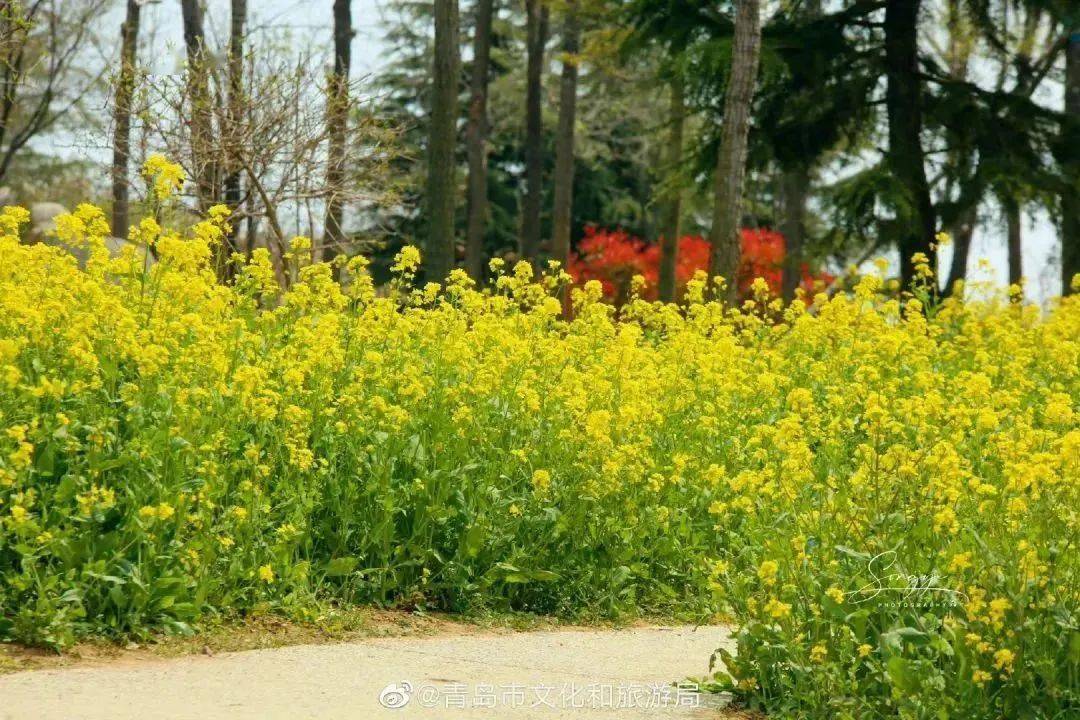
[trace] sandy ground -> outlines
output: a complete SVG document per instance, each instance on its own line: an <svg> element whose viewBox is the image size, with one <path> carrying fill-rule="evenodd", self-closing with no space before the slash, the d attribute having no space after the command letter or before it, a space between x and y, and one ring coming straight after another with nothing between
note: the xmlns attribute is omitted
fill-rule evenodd
<svg viewBox="0 0 1080 720"><path fill-rule="evenodd" d="M721 718L715 698L672 686L685 678L705 676L710 655L718 646L732 644L725 628L653 627L618 630L567 630L370 639L342 644L312 645L161 660L119 660L99 666L22 672L0 677L0 720L196 718L294 719L445 718L452 720L510 718Z"/></svg>

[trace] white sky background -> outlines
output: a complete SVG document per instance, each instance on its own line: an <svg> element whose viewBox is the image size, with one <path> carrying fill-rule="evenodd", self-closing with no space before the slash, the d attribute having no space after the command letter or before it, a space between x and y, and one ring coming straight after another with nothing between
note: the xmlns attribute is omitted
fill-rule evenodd
<svg viewBox="0 0 1080 720"><path fill-rule="evenodd" d="M249 0L248 32L273 31L288 31L297 46L309 45L331 49L332 15L333 0ZM155 66L170 65L178 68L183 62L183 40L179 0L150 1L142 10L143 52L140 59L143 63L152 62ZM383 62L383 50L380 3L375 0L352 0L352 18L356 35L353 42L352 75L361 78L380 68ZM223 42L227 35L229 18L229 0L207 0L206 32L212 39ZM113 10L117 39L124 12L122 6ZM146 48L145 42L152 39L153 48ZM152 30L153 38L146 37Z"/></svg>
<svg viewBox="0 0 1080 720"><path fill-rule="evenodd" d="M330 48L333 0L249 0L249 28L253 31L285 32L294 47ZM1027 298L1040 303L1061 292L1059 263L1060 253L1057 229L1046 213L1028 211L1024 218L1023 270L1028 280ZM175 72L183 65L183 45L179 0L162 0L144 7L142 18L143 41L140 50L140 61L150 65L151 74ZM969 280L993 280L1003 285L1007 278L1007 256L1004 222L995 206L988 202L983 206L979 225L974 236L969 265ZM354 78L361 79L380 69L387 61L383 36L383 0L353 0L352 14L356 36L353 43L352 72ZM207 32L213 41L223 41L228 30L229 0L208 0ZM118 7L101 19L105 39L115 38L114 44L118 47L119 29L123 16L123 3L116 3ZM98 161L107 161L99 138L96 143L75 141L74 146L64 149L63 154L83 154ZM1061 108L1061 88L1052 84L1044 91L1039 99L1050 107ZM951 247L941 251L941 268L947 269L951 260ZM986 259L992 269L989 273L980 268L979 259ZM57 138L51 138L55 153ZM110 52L107 43L102 51Z"/></svg>

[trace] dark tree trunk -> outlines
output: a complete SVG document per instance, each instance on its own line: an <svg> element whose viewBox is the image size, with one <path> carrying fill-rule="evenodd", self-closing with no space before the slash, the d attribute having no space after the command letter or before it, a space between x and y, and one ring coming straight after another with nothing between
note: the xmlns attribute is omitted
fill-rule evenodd
<svg viewBox="0 0 1080 720"><path fill-rule="evenodd" d="M216 144L214 138L213 114L214 110L209 80L209 55L206 47L202 9L199 0L181 0L183 29L188 65L188 91L191 108L191 138L193 172L199 197L200 210L204 211L219 200L219 171Z"/></svg>
<svg viewBox="0 0 1080 720"><path fill-rule="evenodd" d="M327 121L328 129L327 196L321 259L330 263L343 249L345 239L342 227L344 210L341 197L346 173L345 163L348 126L349 90L351 62L351 45L353 34L350 0L334 0L333 8L334 26L334 65L328 84Z"/></svg>
<svg viewBox="0 0 1080 720"><path fill-rule="evenodd" d="M258 217L254 210L254 195L250 195L248 201L248 210L245 232L245 261L250 264L258 239Z"/></svg>
<svg viewBox="0 0 1080 720"><path fill-rule="evenodd" d="M1023 275L1022 266L1022 236L1021 209L1018 203L1012 199L1003 200L1003 204L1007 227L1008 267L1008 281L1010 285L1019 284Z"/></svg>
<svg viewBox="0 0 1080 720"><path fill-rule="evenodd" d="M954 291L956 282L966 280L968 260L975 227L977 220L977 207L973 206L964 213L954 227L952 232L953 242L953 255L949 272L944 291L947 295Z"/></svg>
<svg viewBox="0 0 1080 720"><path fill-rule="evenodd" d="M553 258L559 261L565 270L569 260L571 233L574 173L574 138L576 115L580 21L577 15L577 0L569 0L565 10L562 68L560 83L560 100L556 144L552 241Z"/></svg>
<svg viewBox="0 0 1080 720"><path fill-rule="evenodd" d="M128 0L125 19L121 29L121 65L115 95L115 129L113 147L112 176L112 234L122 238L127 238L129 226L129 187L128 178L130 150L131 106L134 92L141 4L136 0Z"/></svg>
<svg viewBox="0 0 1080 720"><path fill-rule="evenodd" d="M809 167L799 166L788 170L784 173L781 181L783 198L783 233L785 241L785 253L782 271L782 296L785 302L790 303L795 297L802 278L802 267L805 261L805 214L810 182Z"/></svg>
<svg viewBox="0 0 1080 720"><path fill-rule="evenodd" d="M459 24L457 0L435 0L435 41L433 75L433 96L428 165L427 194L429 217L429 231L426 269L428 279L441 282L448 276L454 265L455 157L459 56L458 36Z"/></svg>
<svg viewBox="0 0 1080 720"><path fill-rule="evenodd" d="M886 104L888 116L889 149L887 158L892 171L904 189L909 212L901 214L899 225L901 234L898 244L901 257L901 276L903 287L909 287L914 277L913 255L919 251L930 258L936 222L924 165L924 154L921 142L922 120L922 104L917 52L917 28L920 0L888 0L885 16L885 42L887 74Z"/></svg>
<svg viewBox="0 0 1080 720"><path fill-rule="evenodd" d="M1066 51L1065 112L1065 149L1069 155L1065 164L1071 184L1062 196L1062 271L1063 295L1073 293L1072 284L1073 278L1080 273L1080 26L1071 32Z"/></svg>
<svg viewBox="0 0 1080 720"><path fill-rule="evenodd" d="M487 110L490 69L491 32L494 9L494 0L478 0L474 42L470 101L466 134L468 169L468 185L465 263L467 272L479 284L483 279L484 239L488 215L487 180L488 158L487 154L488 118Z"/></svg>
<svg viewBox="0 0 1080 720"><path fill-rule="evenodd" d="M241 177L242 169L239 157L243 150L240 146L243 136L242 128L243 122L244 92L243 84L245 28L247 13L247 0L230 0L230 25L228 59L228 94L227 127L222 128L222 136L226 143L227 156L225 160L224 199L225 203L236 217L239 212L242 195ZM229 255L240 251L237 240L240 226L238 219L233 219L232 230L227 238ZM233 266L228 264L226 274L231 275Z"/></svg>
<svg viewBox="0 0 1080 720"><path fill-rule="evenodd" d="M526 30L527 38L526 119L525 157L526 189L523 205L522 224L519 250L522 258L531 261L535 260L539 252L541 235L541 216L543 183L542 111L541 107L542 77L548 20L548 10L542 0L526 0L527 22Z"/></svg>
<svg viewBox="0 0 1080 720"><path fill-rule="evenodd" d="M727 300L733 303L737 296L741 248L740 229L750 117L760 53L761 32L759 0L737 0L731 70L724 106L724 116L716 171L714 204L711 233L710 276L723 276L727 282Z"/></svg>
<svg viewBox="0 0 1080 720"><path fill-rule="evenodd" d="M785 168L781 180L782 212L783 212L782 231L785 241L785 254L781 269L781 296L786 303L793 302L802 280L802 269L807 260L806 247L806 205L810 192L812 161L800 161L795 166ZM803 4L799 17L806 22L819 17L822 11L821 0L807 0Z"/></svg>
<svg viewBox="0 0 1080 720"><path fill-rule="evenodd" d="M943 291L944 295L953 295L957 283L966 280L968 260L982 192L981 183L970 182L959 186L959 201L967 205L951 223L949 228L953 243L953 255ZM969 32L963 20L964 14L961 4L962 0L948 0L946 4L946 24L949 35L949 43L946 56L949 74L954 81L964 82L968 79L970 58L973 47L969 40ZM965 144L947 151L947 161L957 174L962 176L969 169L972 176L978 176L977 165L973 161L971 149ZM948 181L946 195L952 190L953 181Z"/></svg>
<svg viewBox="0 0 1080 720"><path fill-rule="evenodd" d="M685 83L680 71L676 71L671 83L671 96L669 116L669 131L666 163L668 167L670 181L662 212L661 249L658 284L658 297L663 302L676 302L676 271L678 255L678 243L681 232L682 199L681 166L683 153L685 118Z"/></svg>
<svg viewBox="0 0 1080 720"><path fill-rule="evenodd" d="M0 0L0 148L4 145L8 132L8 124L14 107L16 90L21 72L20 54L16 46L17 27L12 6L10 0ZM8 162L5 158L0 161L0 181L3 180Z"/></svg>

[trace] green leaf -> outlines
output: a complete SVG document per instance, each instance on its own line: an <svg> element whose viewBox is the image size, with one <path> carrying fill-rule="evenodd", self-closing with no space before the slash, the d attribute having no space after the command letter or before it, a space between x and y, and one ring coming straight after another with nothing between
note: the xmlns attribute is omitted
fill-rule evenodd
<svg viewBox="0 0 1080 720"><path fill-rule="evenodd" d="M917 629L909 627L902 627L894 629L882 634L882 642L884 646L898 652L902 651L904 642L911 642L920 645L924 645L928 642L928 637L926 633Z"/></svg>
<svg viewBox="0 0 1080 720"><path fill-rule="evenodd" d="M468 557L475 557L481 548L485 537L485 530L479 525L474 523L465 534L463 538L463 546L464 554Z"/></svg>
<svg viewBox="0 0 1080 720"><path fill-rule="evenodd" d="M529 574L524 573L508 573L501 578L502 581L508 584L527 584L530 580Z"/></svg>
<svg viewBox="0 0 1080 720"><path fill-rule="evenodd" d="M127 464L127 459L122 457L118 457L100 462L91 462L90 466L92 470L101 473L119 468Z"/></svg>
<svg viewBox="0 0 1080 720"><path fill-rule="evenodd" d="M560 577L557 573L547 570L534 570L527 573L527 574L530 579L540 582L550 582L558 580Z"/></svg>
<svg viewBox="0 0 1080 720"><path fill-rule="evenodd" d="M53 475L55 469L56 457L56 448L54 443L50 442L40 449L35 463L36 469L40 474L47 476Z"/></svg>
<svg viewBox="0 0 1080 720"><path fill-rule="evenodd" d="M185 602L181 603L177 603L171 607L171 614L177 618L193 618L197 616L198 612L197 606L189 602ZM184 623L176 623L179 625L184 625Z"/></svg>
<svg viewBox="0 0 1080 720"><path fill-rule="evenodd" d="M65 502L75 497L77 488L75 480L70 474L66 474L60 481L57 486L56 492L54 497L56 502Z"/></svg>
<svg viewBox="0 0 1080 720"><path fill-rule="evenodd" d="M849 547L841 545L837 545L833 548L838 552L852 558L865 562L871 560L871 555L865 552L855 550Z"/></svg>
<svg viewBox="0 0 1080 720"><path fill-rule="evenodd" d="M908 660L900 656L892 656L886 663L886 671L893 685L903 692L913 692L917 690L919 685L918 680L912 670Z"/></svg>
<svg viewBox="0 0 1080 720"><path fill-rule="evenodd" d="M98 573L86 570L85 575L100 580L119 586L126 584L126 580L117 576Z"/></svg>
<svg viewBox="0 0 1080 720"><path fill-rule="evenodd" d="M325 576L330 577L339 577L351 574L355 569L358 563L358 558L352 557L341 557L332 559L326 564L324 572Z"/></svg>

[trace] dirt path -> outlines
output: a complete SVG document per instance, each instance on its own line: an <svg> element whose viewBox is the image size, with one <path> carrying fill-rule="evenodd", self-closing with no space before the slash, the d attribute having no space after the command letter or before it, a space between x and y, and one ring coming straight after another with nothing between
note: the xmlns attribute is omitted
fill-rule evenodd
<svg viewBox="0 0 1080 720"><path fill-rule="evenodd" d="M96 667L22 672L0 677L0 720L97 719L122 720L247 718L265 720L403 718L469 719L594 717L631 718L709 718L721 715L706 698L670 685L685 678L705 675L711 651L730 640L725 629L717 627L651 627L620 630L566 630L372 639L332 645L313 645L162 660L119 661Z"/></svg>

